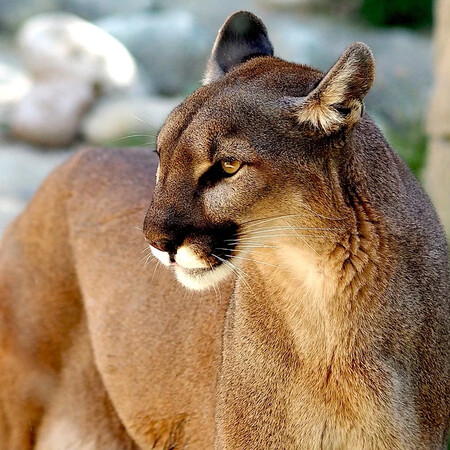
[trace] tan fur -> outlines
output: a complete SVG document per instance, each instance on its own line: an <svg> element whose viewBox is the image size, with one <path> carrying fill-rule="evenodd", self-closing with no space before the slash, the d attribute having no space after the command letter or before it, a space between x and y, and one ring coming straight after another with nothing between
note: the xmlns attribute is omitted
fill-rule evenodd
<svg viewBox="0 0 450 450"><path fill-rule="evenodd" d="M337 131L344 125L351 127L355 125L362 115L362 99L370 88L374 78L373 57L369 49L360 43L355 43L347 49L333 68L323 79L315 90L309 94L297 112L299 122L310 122L314 127L322 130L327 134ZM339 105L349 109L349 114L345 118L334 108ZM352 93L351 83L359 82L362 77L364 81L359 89Z"/></svg>
<svg viewBox="0 0 450 450"><path fill-rule="evenodd" d="M308 449L384 450L399 449L444 450L449 424L449 276L445 238L430 202L414 178L359 106L373 79L373 57L362 43L350 47L327 74L272 57L261 22L248 12L229 17L218 37L239 45L229 26L237 18L248 21L251 37L243 48L229 50L228 41L214 47L207 83L172 112L158 137L159 166L156 186L157 155L141 149L90 149L77 154L47 178L24 213L7 229L0 248L0 446L4 450L103 449L280 450ZM244 163L232 178L217 176L221 159L235 159ZM223 71L223 62L237 57L237 64ZM146 261L150 244L157 259ZM190 291L176 282L176 277L187 286L204 291Z"/></svg>

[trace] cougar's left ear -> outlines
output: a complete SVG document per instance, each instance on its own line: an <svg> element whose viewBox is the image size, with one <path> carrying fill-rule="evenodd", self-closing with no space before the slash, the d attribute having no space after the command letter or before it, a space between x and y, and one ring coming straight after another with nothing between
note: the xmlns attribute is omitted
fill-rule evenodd
<svg viewBox="0 0 450 450"><path fill-rule="evenodd" d="M252 58L258 56L273 56L273 48L267 34L267 30L264 24L258 17L251 13L246 11L239 11L229 16L221 28L216 39L203 81L204 85L209 84L216 80L222 76L235 66Z"/></svg>
<svg viewBox="0 0 450 450"><path fill-rule="evenodd" d="M312 92L306 98L298 99L295 112L300 123L308 123L326 134L330 134L344 127L350 128L358 122L363 113L363 99L373 84L374 78L375 62L371 51L365 44L357 42L349 46Z"/></svg>

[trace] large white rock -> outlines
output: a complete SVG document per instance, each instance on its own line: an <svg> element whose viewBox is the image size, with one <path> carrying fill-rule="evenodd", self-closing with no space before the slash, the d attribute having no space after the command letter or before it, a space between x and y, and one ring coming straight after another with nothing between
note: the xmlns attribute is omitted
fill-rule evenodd
<svg viewBox="0 0 450 450"><path fill-rule="evenodd" d="M76 78L94 85L102 91L128 88L136 82L136 66L133 58L124 46L114 38L98 27L74 15L63 13L41 14L28 20L20 30L17 39L24 65L36 79L41 79L60 76Z"/></svg>
<svg viewBox="0 0 450 450"><path fill-rule="evenodd" d="M156 132L162 125L171 111L183 100L179 98L148 97L146 98L107 98L99 102L86 116L83 122L81 131L83 136L88 142L98 145L110 144L123 145L126 138L140 138L139 140L153 144Z"/></svg>
<svg viewBox="0 0 450 450"><path fill-rule="evenodd" d="M29 78L20 67L8 58L4 57L4 55L0 55L0 126L8 122L9 114L12 107L26 95L31 86L31 82Z"/></svg>
<svg viewBox="0 0 450 450"><path fill-rule="evenodd" d="M30 91L17 105L12 113L10 124L14 136L31 143L43 146L63 147L72 143L78 132L83 114L95 99L95 93L92 85L85 80L72 78L54 78L38 82Z"/></svg>

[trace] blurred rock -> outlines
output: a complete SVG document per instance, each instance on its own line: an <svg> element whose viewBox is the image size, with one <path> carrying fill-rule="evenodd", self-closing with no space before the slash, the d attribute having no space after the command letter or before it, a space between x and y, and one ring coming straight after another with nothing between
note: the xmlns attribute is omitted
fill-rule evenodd
<svg viewBox="0 0 450 450"><path fill-rule="evenodd" d="M98 26L113 36L125 45L143 67L151 79L157 92L164 95L176 95L188 92L199 85L212 44L210 36L196 20L192 14L186 11L169 10L160 12L132 14L110 17L97 22Z"/></svg>
<svg viewBox="0 0 450 450"><path fill-rule="evenodd" d="M0 28L3 28L13 30L17 29L24 21L37 14L57 10L59 5L60 0L0 0Z"/></svg>
<svg viewBox="0 0 450 450"><path fill-rule="evenodd" d="M17 39L24 65L36 79L42 79L50 77L65 77L69 76L94 85L102 92L130 88L136 82L136 65L131 55L122 44L99 28L73 15L61 13L39 15L26 22L19 32Z"/></svg>
<svg viewBox="0 0 450 450"><path fill-rule="evenodd" d="M54 167L62 162L67 157L68 151L40 152L26 144L13 143L0 141L0 235L8 223L16 216L20 213L38 186L44 178Z"/></svg>
<svg viewBox="0 0 450 450"><path fill-rule="evenodd" d="M28 142L43 146L61 147L71 144L74 140L78 132L83 114L96 98L92 85L83 80L71 78L54 78L37 83L16 107L12 113L10 125L13 135Z"/></svg>
<svg viewBox="0 0 450 450"><path fill-rule="evenodd" d="M3 230L9 222L13 220L24 208L26 204L26 200L22 200L12 197L2 196L4 197L0 197L0 237Z"/></svg>
<svg viewBox="0 0 450 450"><path fill-rule="evenodd" d="M0 54L0 125L5 124L8 120L9 114L11 109L18 101L24 97L30 88L31 84L30 80L21 68L12 59Z"/></svg>
<svg viewBox="0 0 450 450"><path fill-rule="evenodd" d="M61 8L63 10L77 15L90 20L95 20L105 16L143 11L149 9L153 6L154 0L73 0L60 0Z"/></svg>
<svg viewBox="0 0 450 450"><path fill-rule="evenodd" d="M88 113L83 122L82 129L82 135L88 142L96 145L113 144L125 145L123 138L127 138L131 139L136 137L145 142L153 144L155 135L157 131L162 125L171 111L183 100L180 98L162 98L158 97L136 98L106 98L101 101Z"/></svg>

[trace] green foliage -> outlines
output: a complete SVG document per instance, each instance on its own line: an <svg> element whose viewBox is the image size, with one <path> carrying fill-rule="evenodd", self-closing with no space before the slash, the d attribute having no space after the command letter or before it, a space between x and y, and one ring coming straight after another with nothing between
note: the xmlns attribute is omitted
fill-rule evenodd
<svg viewBox="0 0 450 450"><path fill-rule="evenodd" d="M362 0L361 14L370 24L381 27L398 26L402 26L411 28L430 27L432 23L433 0Z"/></svg>

